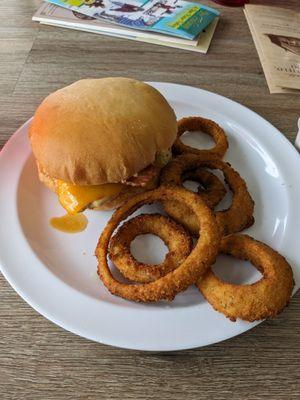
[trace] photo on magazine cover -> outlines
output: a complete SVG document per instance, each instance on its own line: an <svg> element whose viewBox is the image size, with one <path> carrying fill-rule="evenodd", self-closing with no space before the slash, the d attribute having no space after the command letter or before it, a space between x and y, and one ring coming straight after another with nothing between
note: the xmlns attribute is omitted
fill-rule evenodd
<svg viewBox="0 0 300 400"><path fill-rule="evenodd" d="M48 0L48 2L61 6L88 16L94 18L105 18L112 22L132 28L144 30L149 30L164 33L189 39L193 39L215 19L219 14L216 10L211 9L200 4L181 0L81 0Z"/></svg>
<svg viewBox="0 0 300 400"><path fill-rule="evenodd" d="M278 46L284 50L294 54L300 56L300 38L288 36L273 34L265 34L270 40L274 45Z"/></svg>

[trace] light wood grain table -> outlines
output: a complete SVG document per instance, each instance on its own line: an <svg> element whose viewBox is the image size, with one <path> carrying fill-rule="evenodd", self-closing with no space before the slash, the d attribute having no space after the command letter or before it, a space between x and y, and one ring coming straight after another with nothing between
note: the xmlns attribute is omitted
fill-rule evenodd
<svg viewBox="0 0 300 400"><path fill-rule="evenodd" d="M196 399L219 400L300 399L300 294L295 295L289 307L275 320L266 322L239 337L209 347L169 354L152 354L118 349L94 343L71 334L47 321L24 302L1 277L0 308L0 400L97 399ZM83 77L128 76L143 80L175 82L202 88L221 94L245 105L267 119L292 141L296 137L296 122L300 109L300 95L270 95L242 10L217 6L223 13L208 55L204 55L50 27L41 27L31 22L31 17L40 2L33 0L1 0L0 5L0 145L4 144L13 132L32 115L37 105L50 92ZM264 5L274 3L299 9L299 0L289 1L263 1ZM202 3L213 5L211 0Z"/></svg>

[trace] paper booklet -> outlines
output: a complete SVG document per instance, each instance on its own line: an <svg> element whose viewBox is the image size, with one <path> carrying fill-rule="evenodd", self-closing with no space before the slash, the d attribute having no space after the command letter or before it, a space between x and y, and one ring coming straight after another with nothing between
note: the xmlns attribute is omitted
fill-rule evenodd
<svg viewBox="0 0 300 400"><path fill-rule="evenodd" d="M252 5L245 5L245 14L266 78L270 93L296 93L300 94L300 12L296 12L292 10L271 6Z"/></svg>
<svg viewBox="0 0 300 400"><path fill-rule="evenodd" d="M77 30L117 37L143 42L188 50L194 51L202 53L206 53L208 49L216 27L219 18L215 18L211 24L200 35L198 40L188 40L170 36L166 36L161 34L130 29L110 23L109 21L91 18L79 13L47 3L43 3L34 15L32 19L46 25L50 25Z"/></svg>
<svg viewBox="0 0 300 400"><path fill-rule="evenodd" d="M45 0L48 2L88 16L93 18L104 19L116 24L133 29L161 33L167 35L183 38L190 40L194 39L219 15L218 11L200 4L182 0Z"/></svg>

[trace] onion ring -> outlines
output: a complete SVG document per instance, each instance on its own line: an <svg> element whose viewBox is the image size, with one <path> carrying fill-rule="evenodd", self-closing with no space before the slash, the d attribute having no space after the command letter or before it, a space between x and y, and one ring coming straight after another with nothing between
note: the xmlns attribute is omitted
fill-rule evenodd
<svg viewBox="0 0 300 400"><path fill-rule="evenodd" d="M219 178L212 173L206 170L200 168L192 171L191 170L186 172L182 175L181 186L184 181L189 180L197 182L200 184L198 188L198 193L201 197L207 204L211 208L215 207L222 200L226 194L226 189L222 182L219 179Z"/></svg>
<svg viewBox="0 0 300 400"><path fill-rule="evenodd" d="M172 148L174 153L175 154L192 153L197 155L222 158L226 152L228 148L228 143L226 135L223 129L216 123L212 120L200 117L186 117L178 120L178 131L177 138ZM209 135L213 138L215 142L215 146L210 149L197 149L186 145L181 142L180 136L187 131L198 131L200 130Z"/></svg>
<svg viewBox="0 0 300 400"><path fill-rule="evenodd" d="M184 290L190 285L196 283L200 277L214 262L218 253L220 240L220 234L213 213L200 197L182 188L166 187L161 187L157 189L140 194L130 199L118 209L117 209L104 229L99 239L95 252L98 262L98 274L103 283L111 293L133 301L141 301L148 302L157 301L163 299L172 300L176 294ZM201 226L201 235L196 245L185 261L181 264L173 271L153 282L142 284L125 284L118 281L114 278L108 266L107 257L108 249L110 240L113 233L121 221L125 219L136 210L144 204L150 204L154 202L167 200L169 198L182 202L187 206L192 209L199 221L199 226Z"/></svg>
<svg viewBox="0 0 300 400"><path fill-rule="evenodd" d="M200 183L197 192L210 208L214 208L224 197L226 193L225 187L219 179L212 173L203 169L199 169L187 171L182 174L181 180L181 184L187 180L191 180ZM179 210L178 206L178 202L170 200L163 203L165 210L178 221L183 221L187 222L184 224L187 230L194 224L195 219L194 215L191 210L187 209L183 204ZM192 231L195 234L197 227ZM204 187L204 190L201 188Z"/></svg>
<svg viewBox="0 0 300 400"><path fill-rule="evenodd" d="M251 322L257 320L274 317L282 311L289 302L294 284L292 269L283 256L265 244L255 240L248 235L235 234L223 238L221 244L221 252L243 260L248 260L264 275L261 279L253 284L241 285L237 285L225 282L220 279L210 270L198 281L197 285L201 293L212 306L216 310L224 314L233 321L239 318Z"/></svg>
<svg viewBox="0 0 300 400"><path fill-rule="evenodd" d="M143 283L151 282L156 280L177 268L187 257L191 252L193 244L191 236L187 233L183 227L169 218L159 214L144 214L131 219L123 224L112 238L109 248L109 257L121 273L127 278L132 281ZM164 260L161 264L155 265L145 264L137 261L130 252L130 243L139 235L151 233L161 238L168 247L169 251L166 255Z"/></svg>
<svg viewBox="0 0 300 400"><path fill-rule="evenodd" d="M223 172L226 182L233 193L232 204L227 210L217 211L216 216L217 222L223 236L232 233L238 232L252 225L254 222L253 212L254 208L254 203L247 189L246 183L234 169L228 164L216 158L215 159L197 156L194 154L184 154L175 158L163 169L161 177L161 185L168 185L177 186L181 184L182 177L186 171L197 168L204 168L217 169ZM163 207L170 216L180 223L195 236L199 233L199 228L197 220L191 211L186 209L182 204L167 201L163 203Z"/></svg>

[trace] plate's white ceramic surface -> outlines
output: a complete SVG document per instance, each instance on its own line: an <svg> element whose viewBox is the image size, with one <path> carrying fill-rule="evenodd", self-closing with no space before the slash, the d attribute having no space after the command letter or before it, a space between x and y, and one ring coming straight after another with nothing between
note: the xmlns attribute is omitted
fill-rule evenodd
<svg viewBox="0 0 300 400"><path fill-rule="evenodd" d="M93 254L98 238L111 213L86 211L89 221L88 229L81 233L70 235L56 231L49 226L48 218L64 214L55 196L39 182L35 165L27 138L28 122L8 141L0 156L0 261L3 274L17 292L33 307L44 316L67 330L98 342L126 348L148 350L178 350L211 344L237 335L249 329L255 325L240 321L232 323L206 303L194 287L181 294L170 304L163 302L155 304L138 304L110 295L99 280L96 273L96 260ZM256 204L255 213L256 224L246 232L269 244L286 256L293 267L297 289L300 284L300 248L299 243L300 213L299 209L300 189L299 177L300 165L300 156L289 142L271 125L253 112L230 100L209 92L189 87L164 83L152 83L169 101L176 111L178 118L190 115L201 115L217 121L226 131L230 146L225 158L236 168L245 179ZM222 276L235 282L248 283L257 280L259 276L255 269L236 260L220 256L217 263L224 268L215 270ZM133 246L135 255L143 254L147 258L157 262L162 256L163 247L157 238L137 238ZM186 135L184 140L190 144L209 144L199 135Z"/></svg>

